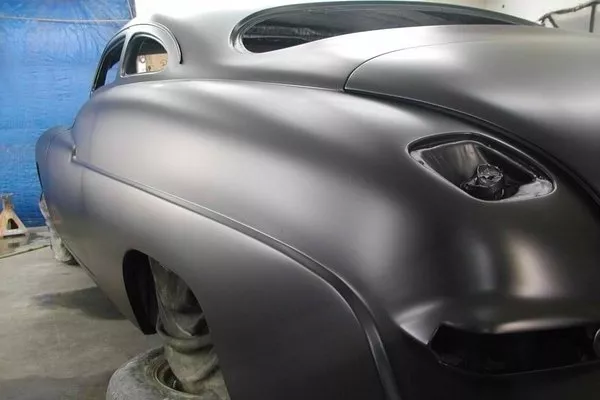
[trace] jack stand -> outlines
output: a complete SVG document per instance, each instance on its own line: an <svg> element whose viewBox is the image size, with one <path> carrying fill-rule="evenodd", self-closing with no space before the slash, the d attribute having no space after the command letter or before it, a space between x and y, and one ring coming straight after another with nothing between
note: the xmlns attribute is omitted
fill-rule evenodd
<svg viewBox="0 0 600 400"><path fill-rule="evenodd" d="M25 235L29 232L23 223L16 214L12 202L12 194L1 194L0 198L2 202L2 210L0 213L0 239L7 237Z"/></svg>

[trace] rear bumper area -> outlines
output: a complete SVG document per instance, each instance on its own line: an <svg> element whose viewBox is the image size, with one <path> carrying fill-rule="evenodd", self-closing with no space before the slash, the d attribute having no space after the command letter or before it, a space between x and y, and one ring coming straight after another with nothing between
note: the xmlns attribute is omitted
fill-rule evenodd
<svg viewBox="0 0 600 400"><path fill-rule="evenodd" d="M597 399L600 392L600 365L594 362L580 365L540 371L501 375L489 375L465 372L442 364L433 352L404 333L399 333L394 345L388 348L391 363L398 381L401 398L411 400L455 399L466 400L529 400L533 399L556 400L588 400Z"/></svg>

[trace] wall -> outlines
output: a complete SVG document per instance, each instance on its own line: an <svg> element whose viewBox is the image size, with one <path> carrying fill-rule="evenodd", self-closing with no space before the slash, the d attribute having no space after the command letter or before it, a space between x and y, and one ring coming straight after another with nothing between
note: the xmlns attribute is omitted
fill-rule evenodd
<svg viewBox="0 0 600 400"><path fill-rule="evenodd" d="M43 131L55 125L71 125L77 111L88 96L92 80L99 57L107 41L133 14L127 0L79 0L75 1L55 0L32 1L28 0L5 0L0 3L0 86L1 90L0 103L0 193L13 193L16 212L27 225L43 225L43 220L38 209L40 189L37 179L34 156L35 141Z"/></svg>
<svg viewBox="0 0 600 400"><path fill-rule="evenodd" d="M585 0L484 0L484 7L491 10L513 15L536 22L543 14L560 9L573 7L585 2ZM562 29L581 30L585 31L589 28L590 7L578 12L555 17L557 23Z"/></svg>
<svg viewBox="0 0 600 400"><path fill-rule="evenodd" d="M534 21L547 12L569 7L575 6L583 2L583 0L484 0L484 7L493 11L509 14Z"/></svg>

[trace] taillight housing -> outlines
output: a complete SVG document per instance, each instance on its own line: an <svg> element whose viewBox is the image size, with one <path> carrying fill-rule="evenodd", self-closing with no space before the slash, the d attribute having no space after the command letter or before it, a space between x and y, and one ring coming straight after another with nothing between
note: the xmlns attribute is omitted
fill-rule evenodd
<svg viewBox="0 0 600 400"><path fill-rule="evenodd" d="M554 184L549 174L534 160L512 147L483 135L466 134L455 134L439 135L416 141L409 146L410 155L421 165L437 174L473 198L486 201L498 201L533 198L546 195L554 191Z"/></svg>

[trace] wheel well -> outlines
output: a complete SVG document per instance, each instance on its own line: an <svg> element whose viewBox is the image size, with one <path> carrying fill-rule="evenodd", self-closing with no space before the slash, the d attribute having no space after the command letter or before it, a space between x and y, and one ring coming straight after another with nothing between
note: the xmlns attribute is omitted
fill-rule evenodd
<svg viewBox="0 0 600 400"><path fill-rule="evenodd" d="M151 334L156 333L156 325L158 310L153 277L151 270L148 256L145 254L136 250L130 250L126 254L123 260L123 277L129 301L141 331L145 334Z"/></svg>

